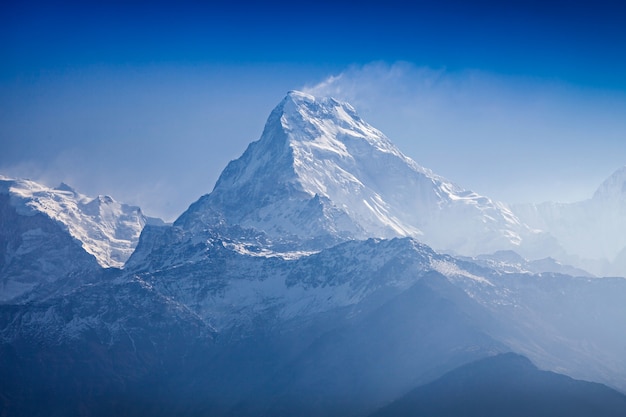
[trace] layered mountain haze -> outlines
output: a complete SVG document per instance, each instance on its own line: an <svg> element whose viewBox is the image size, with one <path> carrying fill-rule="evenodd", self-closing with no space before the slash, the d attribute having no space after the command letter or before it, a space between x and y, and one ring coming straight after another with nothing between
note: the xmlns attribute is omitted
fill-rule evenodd
<svg viewBox="0 0 626 417"><path fill-rule="evenodd" d="M435 392L464 391L465 385L484 379L483 396L504 377L498 370L511 361L504 379L548 385L560 393L571 379L537 371L527 360L506 352L524 355L541 369L626 390L626 278L598 278L549 256L566 253L557 229L544 231L523 209L524 221L503 204L464 189L422 167L399 151L383 134L363 121L349 104L291 91L270 115L260 139L226 167L212 191L197 201L170 226L144 217L139 209L118 203L109 197L87 198L65 185L53 190L30 181L1 179L0 204L0 414L16 416L114 415L187 416L368 416L380 409L383 416L442 406L441 402L424 402L422 392ZM614 401L608 407L590 406L602 416L622 412L624 397L606 386L576 382L575 397ZM619 217L623 199L613 197L623 184L618 176L599 191L594 203ZM446 399L454 410L465 405L457 397ZM528 397L512 395L502 409ZM527 413L544 410L530 405Z"/></svg>
<svg viewBox="0 0 626 417"><path fill-rule="evenodd" d="M250 145L241 157L228 165L218 180L213 191L196 202L174 224L187 230L201 230L223 222L264 232L269 238L281 240L289 239L306 248L321 248L345 239L385 238L408 236L415 237L435 248L470 255L490 252L505 248L515 248L524 252L535 252L538 245L551 245L550 241L522 224L506 206L462 188L422 167L402 153L379 131L362 120L350 105L330 98L318 98L292 90L271 114L260 139Z"/></svg>
<svg viewBox="0 0 626 417"><path fill-rule="evenodd" d="M559 203L547 202L539 204L520 204L512 206L512 210L525 222L535 228L543 230L556 238L563 249L560 255L561 259L590 271L599 276L613 275L626 276L626 166L615 172L601 184L590 199L574 203Z"/></svg>
<svg viewBox="0 0 626 417"><path fill-rule="evenodd" d="M461 367L447 374L438 380L414 390L376 413L371 417L407 417L419 415L445 417L459 416L474 417L499 417L552 416L585 417L592 415L611 416L622 416L626 406L626 396L598 384L575 380L555 373L538 370L527 358L509 353L478 361Z"/></svg>
<svg viewBox="0 0 626 417"><path fill-rule="evenodd" d="M558 368L578 377L607 381L622 386L620 375L626 371L621 359L623 338L590 350L574 348L595 327L579 314L587 307L596 311L601 299L624 290L626 282L605 281L588 301L583 298L572 304L556 296L565 283L573 286L572 294L593 290L595 284L587 278L559 281L559 274L590 277L586 271L565 265L547 256L562 251L548 234L527 227L503 205L465 190L423 168L401 153L385 136L358 117L351 106L329 98L321 99L291 91L270 115L261 138L249 146L240 159L230 162L211 193L199 199L170 228L147 227L127 267L156 288L189 306L219 331L236 328L249 332L259 320L266 325L302 320L339 309L378 305L393 296L417 284L422 277L435 273L453 282L489 315L506 318L507 325L490 324L509 346L545 366ZM491 256L469 257L462 261L434 252L414 239L457 252L473 254L508 248ZM555 310L578 317L579 329L565 331ZM611 328L626 317L622 308L615 305L616 310L600 314ZM535 304L536 298L550 295L555 297L550 306ZM511 249L524 253L536 253L538 259L525 260ZM593 372L577 362L594 363ZM543 272L544 278L519 280ZM603 364L603 359L613 363L613 371ZM383 240L397 235L406 239Z"/></svg>

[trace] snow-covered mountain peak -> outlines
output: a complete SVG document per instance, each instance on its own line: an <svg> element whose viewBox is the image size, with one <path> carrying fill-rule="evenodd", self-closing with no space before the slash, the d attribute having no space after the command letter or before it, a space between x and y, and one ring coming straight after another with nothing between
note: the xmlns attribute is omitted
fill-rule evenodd
<svg viewBox="0 0 626 417"><path fill-rule="evenodd" d="M290 91L276 110L281 113L280 121L283 129L287 132L292 146L307 144L312 147L331 152L344 157L350 156L345 144L345 139L361 139L383 152L387 152L400 156L404 155L379 131L361 119L354 108L350 104L338 101L332 98L318 98L302 92Z"/></svg>
<svg viewBox="0 0 626 417"><path fill-rule="evenodd" d="M217 224L237 225L266 233L270 239L283 239L287 237L304 242L316 242L317 247L343 240L376 237L386 238L407 236L416 237L439 249L449 249L460 253L473 254L518 246L522 240L523 226L505 206L460 187L422 167L401 152L384 134L361 119L351 105L329 98L319 98L292 90L273 110L258 141L251 143L240 159L230 162L219 178L212 193L203 197L176 221L176 225L192 231L203 231Z"/></svg>
<svg viewBox="0 0 626 417"><path fill-rule="evenodd" d="M10 203L19 215L28 216L43 214L60 224L74 238L80 241L85 251L94 256L102 267L122 267L133 251L137 243L142 229L149 219L143 215L139 207L131 206L117 202L111 196L100 196L92 198L77 192L70 186L63 184L55 188L49 188L33 181L3 177L0 181L0 193L9 195Z"/></svg>

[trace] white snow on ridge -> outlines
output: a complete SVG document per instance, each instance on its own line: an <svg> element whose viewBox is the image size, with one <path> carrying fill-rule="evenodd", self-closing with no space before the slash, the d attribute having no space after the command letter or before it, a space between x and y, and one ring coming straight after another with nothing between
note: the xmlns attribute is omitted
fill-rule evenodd
<svg viewBox="0 0 626 417"><path fill-rule="evenodd" d="M450 261L441 260L437 259L431 261L431 266L434 270L451 279L458 278L467 278L474 281L491 286L494 286L490 281L485 278L478 276L460 268L457 264Z"/></svg>
<svg viewBox="0 0 626 417"><path fill-rule="evenodd" d="M274 257L286 260L292 260L317 253L320 251L295 251L279 252L264 248L251 248L247 245L243 243L229 242L222 242L223 246L239 254L249 256L270 258Z"/></svg>
<svg viewBox="0 0 626 417"><path fill-rule="evenodd" d="M10 194L10 203L20 215L30 216L41 213L58 222L76 239L81 242L85 251L93 255L101 266L121 268L132 253L138 241L140 234L148 219L139 208L120 203L108 196L88 197L77 192L65 184L55 188L49 188L33 181L8 178L0 175L0 193Z"/></svg>

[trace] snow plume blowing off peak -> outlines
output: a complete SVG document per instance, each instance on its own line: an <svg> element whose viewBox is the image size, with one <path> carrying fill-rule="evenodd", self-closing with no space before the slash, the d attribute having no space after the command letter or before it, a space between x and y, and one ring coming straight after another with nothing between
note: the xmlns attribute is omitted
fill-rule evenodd
<svg viewBox="0 0 626 417"><path fill-rule="evenodd" d="M504 248L519 248L524 235L531 233L505 206L463 189L419 165L396 148L385 135L360 118L352 106L330 98L319 98L292 90L270 114L260 139L250 144L239 159L230 162L219 178L213 191L196 202L174 224L190 231L200 231L219 224L237 225L263 232L270 238L288 237L305 245L322 247L341 240L380 237L412 236L420 239L434 247L466 254L482 253Z"/></svg>

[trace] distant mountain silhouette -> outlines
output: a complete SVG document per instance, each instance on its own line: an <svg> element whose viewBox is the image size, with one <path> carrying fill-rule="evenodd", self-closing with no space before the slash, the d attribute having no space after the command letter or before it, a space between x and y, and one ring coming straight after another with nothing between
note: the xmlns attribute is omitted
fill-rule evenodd
<svg viewBox="0 0 626 417"><path fill-rule="evenodd" d="M622 417L626 415L626 396L604 385L577 380L556 373L539 370L525 357L512 353L506 353L474 362L457 368L431 383L419 387L375 413L372 417L430 416L445 417L490 417L545 416L590 417Z"/></svg>

